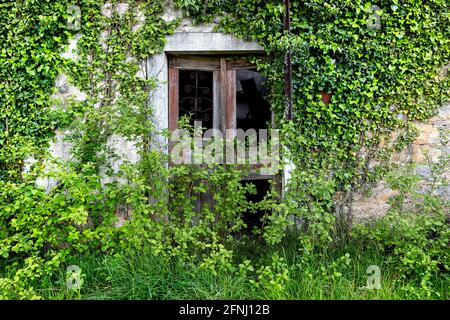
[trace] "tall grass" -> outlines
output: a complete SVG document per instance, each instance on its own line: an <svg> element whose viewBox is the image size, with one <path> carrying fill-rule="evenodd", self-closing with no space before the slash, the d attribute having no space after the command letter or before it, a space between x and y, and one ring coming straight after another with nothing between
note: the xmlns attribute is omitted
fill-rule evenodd
<svg viewBox="0 0 450 320"><path fill-rule="evenodd" d="M394 269L386 264L386 256L380 251L374 248L366 248L353 244L332 250L329 254L309 257L308 264L300 264L298 249L294 241L289 240L281 246L274 248L257 246L251 243L235 248L237 261L250 258L254 265L269 263L272 253L281 252L287 265L289 278L281 292L275 293L267 287L257 287L249 281L253 275L240 275L227 271L217 271L216 275L195 265L188 265L176 260L168 262L154 256L149 248L128 251L117 256L102 256L91 254L71 258L69 264L78 265L82 270L84 282L80 291L67 289L64 269L58 274L38 284L42 296L49 299L256 299L411 299L402 288L404 283ZM430 298L449 299L450 276L440 274L433 279L434 290L439 294ZM382 271L381 280L381 289L367 289L367 267L371 265L378 265ZM350 253L351 263L337 268L341 275L337 277L327 274L324 269L345 253Z"/></svg>

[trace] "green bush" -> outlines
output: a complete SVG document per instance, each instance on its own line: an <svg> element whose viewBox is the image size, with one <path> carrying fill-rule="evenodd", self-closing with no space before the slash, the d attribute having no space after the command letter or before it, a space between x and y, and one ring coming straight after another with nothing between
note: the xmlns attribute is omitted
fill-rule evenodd
<svg viewBox="0 0 450 320"><path fill-rule="evenodd" d="M366 1L310 0L292 1L292 32L286 35L282 28L283 5L280 0L176 0L176 4L197 21L211 21L220 14L218 28L241 38L255 40L266 49L268 56L250 58L267 81L268 95L282 139L284 158L296 166L282 199L272 190L260 204L248 202L245 196L253 187L240 185L241 171L225 166L167 166L168 159L160 150L160 136L168 136L153 126L154 115L148 96L159 83L145 72L144 77L137 76L139 65L146 65L148 58L159 52L179 21L164 21L164 0L128 1L130 11L120 16L115 9L119 0L110 1L112 16L102 15L102 7L107 1L80 0L81 30L71 30L67 26L69 0L49 1L22 0L0 4L0 65L0 162L0 253L1 259L0 297L5 298L40 298L32 284L50 275L72 256L90 251L106 254L119 253L126 248L150 247L153 255L169 264L175 260L213 274L255 272L251 288L264 288L265 297L286 298L292 274L277 253L258 265L235 255L236 246L245 244L243 212L265 210L263 228L254 232L264 240L257 243L275 247L284 241L287 229L295 225L302 231L296 241L299 270L317 260L329 263L319 269L319 282L326 278L337 284L352 257L345 252L329 259L328 252L351 241L352 212L349 206L354 193L368 186L388 171L390 154L403 148L414 139L413 121L429 118L450 97L448 72L441 72L450 59L448 0L421 1L386 0L380 3L381 28L372 28L367 24L374 16L374 8ZM448 242L447 201L433 195L413 195L411 177L391 179L392 186L400 191L389 214L373 226L360 226L357 238L380 245L389 258L388 263L401 273L408 294L429 297L434 294L429 281L436 272L448 272ZM51 97L55 80L59 73L66 73L73 85L86 93L86 100L52 108L55 102ZM49 160L44 151L56 129L67 129L73 158L66 162ZM292 54L293 72L293 121L286 121L284 115L284 57L289 50ZM126 163L108 145L108 139L119 136L134 142L141 159L135 164ZM77 31L84 35L77 42L78 59L66 60L60 54ZM214 206L197 207L196 200L210 192L214 194ZM55 186L46 190L36 185L36 178L55 180ZM23 174L26 161L32 155L37 161L29 174ZM417 207L407 210L406 201L414 196ZM127 220L121 228L116 227L117 217L123 215ZM120 160L125 163L115 173L113 163ZM323 103L322 94L331 95L331 103ZM318 275L309 271L301 275Z"/></svg>
<svg viewBox="0 0 450 320"><path fill-rule="evenodd" d="M443 197L432 193L436 190L432 189L418 192L417 182L421 180L413 172L414 166L409 166L389 176L388 181L393 189L399 193L391 199L391 208L385 216L371 224L360 225L353 231L357 238L361 238L373 245L379 246L387 256L387 263L393 266L405 284L403 288L411 297L420 298L439 295L430 288L430 279L437 274L444 274L450 272L450 229L448 211L449 201ZM448 168L448 166L442 166L441 169Z"/></svg>
<svg viewBox="0 0 450 320"><path fill-rule="evenodd" d="M107 251L115 244L110 227L115 216L114 205L116 198L114 188L103 187L99 176L92 172L92 166L87 164L81 172L75 172L68 166L64 166L60 163L53 163L57 167L43 174L42 167L36 166L31 173L27 173L21 182L0 181L0 254L2 258L2 271L7 276L1 278L0 296L4 298L37 297L28 290L27 283L32 280L50 274L58 269L67 256L92 250ZM35 184L38 177L42 179L53 179L56 185L49 191Z"/></svg>

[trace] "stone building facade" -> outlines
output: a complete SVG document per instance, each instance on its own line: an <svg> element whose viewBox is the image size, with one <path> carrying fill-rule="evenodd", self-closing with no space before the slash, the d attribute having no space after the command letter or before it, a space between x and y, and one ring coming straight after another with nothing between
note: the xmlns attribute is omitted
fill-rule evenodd
<svg viewBox="0 0 450 320"><path fill-rule="evenodd" d="M264 48L255 43L241 40L230 35L214 32L214 24L202 25L194 25L190 19L184 18L173 34L167 38L167 43L162 53L155 55L148 60L146 68L153 77L157 78L160 84L156 90L152 92L149 98L155 109L156 127L162 129L170 127L169 93L169 80L170 56L175 55L215 56L223 55L265 54ZM429 160L437 162L440 156L450 156L450 145L448 141L442 145L442 136L449 135L450 125L450 103L445 105L439 110L438 114L424 123L417 123L420 134L414 143L402 153L395 156L394 161L401 163L406 163L411 160L417 163L417 172L426 180L430 178L430 165ZM387 201L394 193L384 182L380 182L372 191L370 196L364 195L356 195L353 205L353 211L356 217L366 218L384 214L389 208ZM85 94L69 84L66 75L60 75L55 84L58 89L57 98L64 99L70 98L81 101L86 98ZM138 155L132 143L121 137L111 137L109 143L120 154L127 157L132 162L138 160ZM69 158L70 145L64 141L64 132L58 132L50 148L53 154L58 157ZM76 44L81 35L77 35L71 42L68 49L63 55L68 58L77 59ZM181 13L169 5L163 19L171 20L181 17ZM289 177L289 166L285 166L282 176L285 185ZM443 197L450 198L450 191L448 187L440 191ZM127 9L126 5L120 5L115 9L123 13ZM41 181L38 183L51 187L52 181ZM111 15L110 8L104 7L104 15ZM446 179L450 179L450 172L445 172ZM429 158L424 157L424 152L429 153ZM121 164L117 162L116 167Z"/></svg>

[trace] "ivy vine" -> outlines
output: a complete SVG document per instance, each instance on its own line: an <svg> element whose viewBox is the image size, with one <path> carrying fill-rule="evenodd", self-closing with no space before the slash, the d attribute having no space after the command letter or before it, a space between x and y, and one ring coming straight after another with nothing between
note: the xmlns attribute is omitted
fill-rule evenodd
<svg viewBox="0 0 450 320"><path fill-rule="evenodd" d="M53 270L69 252L62 249L87 250L89 245L107 251L115 244L133 240L138 246L147 240L158 253L189 258L196 248L202 252L203 265L213 270L217 264L231 268L232 251L226 249L228 222L233 222L235 232L244 226L240 216L245 207L254 210L256 205L245 202L245 190L239 182L239 174L220 167L213 173L181 166L169 171L164 164L165 158L151 148L158 133L152 126L153 112L147 96L159 84L146 71L147 59L162 50L167 36L173 32L178 22L162 19L168 2L161 0L106 1L102 0L19 0L0 3L0 225L0 254L21 266L16 276L34 279L34 270L45 264L44 270ZM390 156L414 140L414 122L428 119L446 101L450 100L450 79L447 66L450 62L450 5L447 0L380 0L375 3L358 0L291 0L292 33L285 34L282 27L283 3L279 0L174 0L174 4L197 23L218 21L217 30L260 43L268 51L270 59L253 58L265 79L270 101L283 136L287 159L295 165L289 187L282 202L274 203L269 195L261 204L277 214L265 215L266 229L261 233L268 243L275 244L281 241L291 216L302 217L312 235L301 239L303 252L310 252L318 242L329 244L336 225L346 229L351 223L351 199L354 192L375 181L388 169ZM73 160L59 171L59 185L49 193L35 187L35 176L26 178L23 172L27 157L44 160L48 144L57 129L67 129L66 137L72 144ZM106 186L101 182L103 170L110 170L115 155L108 142L116 134L136 143L141 157L137 166L122 167L127 184ZM292 51L294 120L284 120L284 56L287 50ZM86 99L63 104L55 100L55 81L60 74L66 74L71 83L86 94ZM217 208L204 208L200 216L195 210L195 197L207 191L205 185L197 182L210 178L216 191ZM134 219L119 232L111 226L119 206L133 206ZM28 292L12 278L0 278L0 288L25 296ZM81 21L78 30L69 27L71 5L79 8ZM76 59L67 59L62 54L77 35ZM163 196L169 193L173 202L168 206ZM37 161L35 169L42 174L42 161ZM149 239L138 238L141 233L149 234ZM175 184L167 185L169 174ZM324 94L331 98L328 104L323 98ZM173 224L163 224L169 216ZM223 221L216 219L222 213ZM196 228L191 225L197 219Z"/></svg>

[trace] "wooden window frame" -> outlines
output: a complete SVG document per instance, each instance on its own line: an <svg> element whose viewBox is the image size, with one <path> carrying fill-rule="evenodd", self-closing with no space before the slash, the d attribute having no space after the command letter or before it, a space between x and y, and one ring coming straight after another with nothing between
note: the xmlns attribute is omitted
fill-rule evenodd
<svg viewBox="0 0 450 320"><path fill-rule="evenodd" d="M234 133L236 129L236 70L245 69L255 69L254 65L250 63L245 59L236 60L222 57L208 56L169 56L168 81L169 95L169 130L172 132L178 128L177 124L179 116L179 70L191 70L208 71L213 72L213 128L221 130L223 133L227 129L232 129Z"/></svg>
<svg viewBox="0 0 450 320"><path fill-rule="evenodd" d="M169 130L172 132L178 128L179 108L179 70L191 70L208 71L213 72L213 128L219 130L228 134L226 138L232 138L235 136L237 123L236 116L236 70L255 70L256 66L244 58L208 56L174 55L168 57L169 66L168 71L169 124ZM242 180L277 179L278 175L263 175L251 173ZM272 127L274 117L272 112ZM256 169L260 165L254 165ZM227 131L225 129L234 129Z"/></svg>

